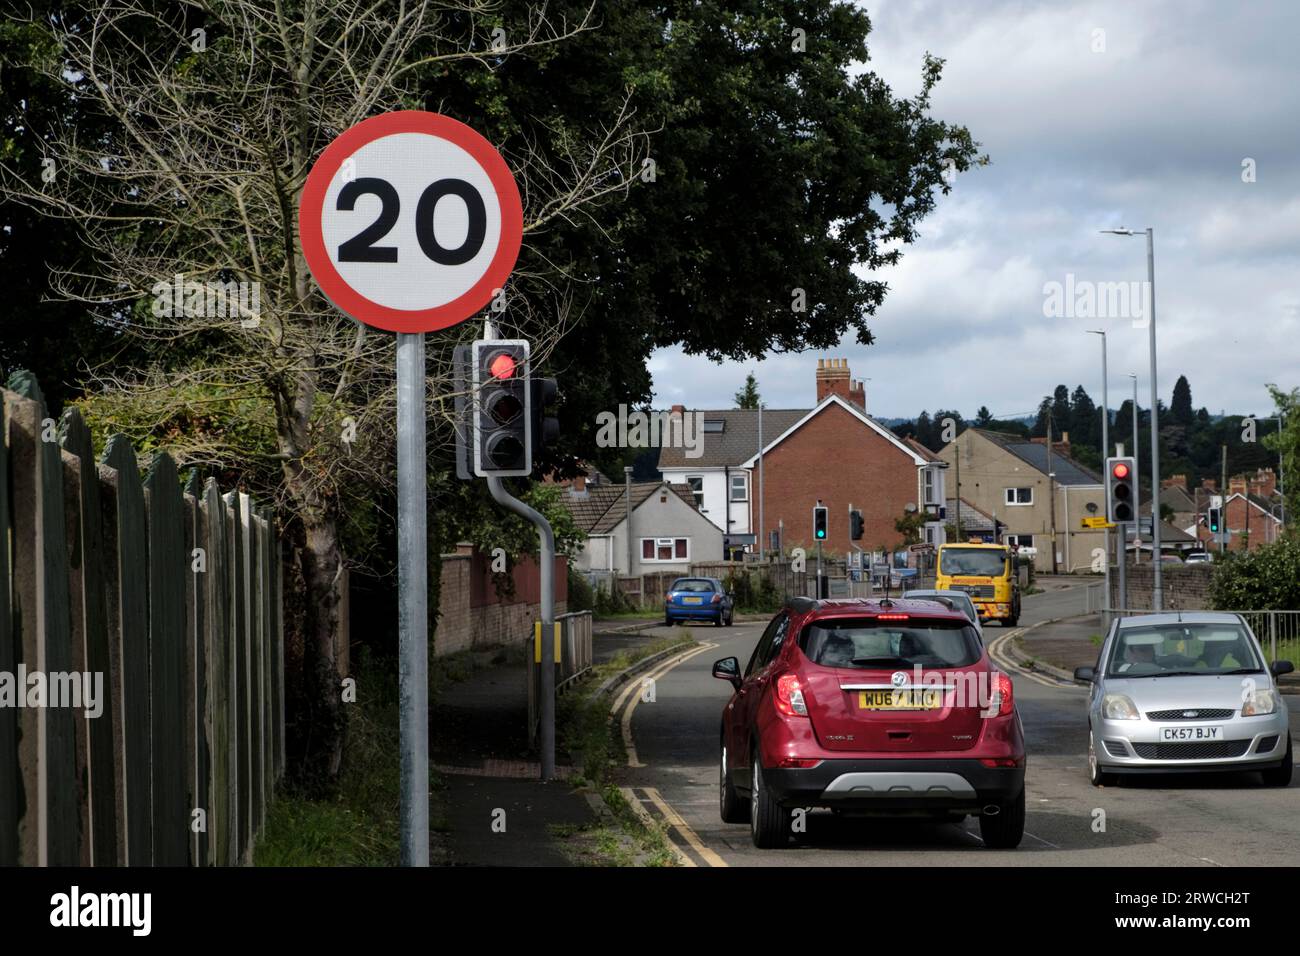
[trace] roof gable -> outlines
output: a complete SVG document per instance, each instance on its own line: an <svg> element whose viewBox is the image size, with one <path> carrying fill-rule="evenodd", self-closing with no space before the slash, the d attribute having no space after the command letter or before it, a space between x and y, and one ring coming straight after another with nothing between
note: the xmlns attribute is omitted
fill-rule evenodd
<svg viewBox="0 0 1300 956"><path fill-rule="evenodd" d="M1027 464L1045 477L1048 473L1047 460L1047 444L1025 441L1014 436L972 427L968 430L986 439ZM1099 486L1103 484L1102 477L1068 455L1054 452L1052 456L1051 470L1055 475L1055 482L1060 485L1090 485Z"/></svg>
<svg viewBox="0 0 1300 956"><path fill-rule="evenodd" d="M765 455L796 432L804 425L832 405L837 405L847 411L860 422L885 439L918 466L928 463L917 451L910 447L894 433L877 422L856 406L848 402L836 394L831 393L820 403L765 446L762 451ZM740 464L744 467L751 468L756 466L758 456L756 452Z"/></svg>

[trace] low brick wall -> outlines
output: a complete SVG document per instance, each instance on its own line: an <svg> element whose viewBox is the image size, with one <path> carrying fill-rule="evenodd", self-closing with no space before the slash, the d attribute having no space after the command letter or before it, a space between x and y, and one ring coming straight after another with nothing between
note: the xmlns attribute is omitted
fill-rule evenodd
<svg viewBox="0 0 1300 956"><path fill-rule="evenodd" d="M434 655L441 656L472 648L501 645L526 640L533 631L533 622L540 619L539 588L539 568L530 558L521 559L513 568L514 593L509 599L498 595L493 585L489 567L490 559L476 552L463 550L442 556L439 616L434 636ZM555 584L556 616L567 612L567 577L565 559L556 560Z"/></svg>
<svg viewBox="0 0 1300 956"><path fill-rule="evenodd" d="M1209 610L1208 592L1212 568L1207 565L1181 565L1165 564L1162 569L1163 609L1168 610ZM1138 610L1152 610L1152 596L1154 572L1151 563L1143 563L1135 565L1130 563L1126 569L1127 580L1128 608ZM1119 575L1112 570L1111 578L1112 606L1118 606Z"/></svg>

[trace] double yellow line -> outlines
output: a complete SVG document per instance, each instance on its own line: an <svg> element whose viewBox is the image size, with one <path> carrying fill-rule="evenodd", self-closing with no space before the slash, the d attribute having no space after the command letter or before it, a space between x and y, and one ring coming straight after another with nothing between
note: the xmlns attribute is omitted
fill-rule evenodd
<svg viewBox="0 0 1300 956"><path fill-rule="evenodd" d="M699 646L670 657L646 674L630 680L611 706L611 714L619 716L622 737L628 757L627 767L640 768L646 766L638 757L631 729L631 720L647 678L656 683L660 678L679 665L705 651L716 648L717 644L707 642ZM640 788L660 814L664 823L682 839L709 867L727 867L726 862L715 852L707 847L693 830L655 787ZM655 823L654 819L631 787L624 787L620 790L630 806L646 823ZM670 839L669 843L680 865L693 867L697 864Z"/></svg>

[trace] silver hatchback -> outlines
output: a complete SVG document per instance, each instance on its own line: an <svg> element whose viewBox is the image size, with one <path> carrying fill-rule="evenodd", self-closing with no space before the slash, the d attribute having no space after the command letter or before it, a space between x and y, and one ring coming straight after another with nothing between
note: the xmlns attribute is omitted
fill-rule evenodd
<svg viewBox="0 0 1300 956"><path fill-rule="evenodd" d="M1218 771L1261 771L1266 785L1289 786L1293 762L1287 705L1276 684L1276 678L1295 669L1290 661L1266 662L1257 639L1239 615L1219 612L1184 612L1134 616L1116 619L1104 643L1096 667L1080 667L1074 672L1075 680L1092 682L1088 708L1089 731L1088 764L1092 785L1102 786L1125 774Z"/></svg>

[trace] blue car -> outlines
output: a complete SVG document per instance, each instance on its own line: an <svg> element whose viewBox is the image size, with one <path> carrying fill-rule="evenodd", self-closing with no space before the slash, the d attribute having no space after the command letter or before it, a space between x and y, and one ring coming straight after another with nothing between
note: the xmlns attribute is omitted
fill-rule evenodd
<svg viewBox="0 0 1300 956"><path fill-rule="evenodd" d="M699 577L683 577L675 579L665 597L665 626L671 626L678 621L701 620L713 621L715 626L732 625L734 615L733 595L728 593L719 579Z"/></svg>

